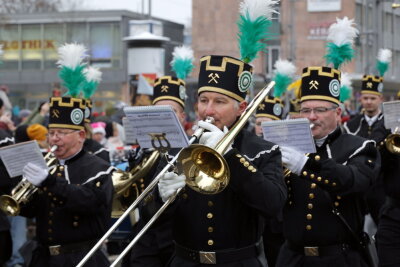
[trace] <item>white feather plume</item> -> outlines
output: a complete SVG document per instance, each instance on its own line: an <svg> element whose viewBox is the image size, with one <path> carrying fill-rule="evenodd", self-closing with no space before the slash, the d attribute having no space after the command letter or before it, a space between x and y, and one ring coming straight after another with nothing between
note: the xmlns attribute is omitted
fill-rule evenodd
<svg viewBox="0 0 400 267"><path fill-rule="evenodd" d="M60 68L65 67L67 67L73 69L82 64L82 62L87 56L86 51L87 53L87 50L85 46L81 44L73 43L71 44L65 44L61 46L58 48L58 52L59 60L58 59L57 64Z"/></svg>
<svg viewBox="0 0 400 267"><path fill-rule="evenodd" d="M341 75L341 85L342 87L345 86L352 90L353 89L352 86L352 81L350 76L349 73L347 73L343 72Z"/></svg>
<svg viewBox="0 0 400 267"><path fill-rule="evenodd" d="M254 21L259 17L264 16L269 20L273 19L272 18L272 14L274 13L278 13L273 7L280 1L278 0L244 0L244 1L240 3L239 11L241 15L245 16L248 11L249 16L252 21Z"/></svg>
<svg viewBox="0 0 400 267"><path fill-rule="evenodd" d="M101 81L102 73L99 69L99 68L91 66L89 66L83 70L83 74L85 75L87 81L90 82L95 82L99 83Z"/></svg>
<svg viewBox="0 0 400 267"><path fill-rule="evenodd" d="M380 49L378 52L377 60L384 63L389 63L391 62L392 54L391 50L387 49Z"/></svg>
<svg viewBox="0 0 400 267"><path fill-rule="evenodd" d="M275 69L275 71L274 69L275 74L282 74L291 78L292 78L295 76L296 70L296 66L291 62L287 60L284 60L280 59L276 61L274 65Z"/></svg>
<svg viewBox="0 0 400 267"><path fill-rule="evenodd" d="M328 31L328 35L327 40L332 42L338 46L339 46L346 44L353 44L354 40L357 36L359 32L357 28L355 28L355 26L354 19L349 19L346 16L342 19L337 18L335 23L331 25Z"/></svg>
<svg viewBox="0 0 400 267"><path fill-rule="evenodd" d="M174 60L175 58L180 59L192 59L194 58L193 54L193 50L190 47L186 46L181 46L179 47L175 47L173 53L172 53Z"/></svg>

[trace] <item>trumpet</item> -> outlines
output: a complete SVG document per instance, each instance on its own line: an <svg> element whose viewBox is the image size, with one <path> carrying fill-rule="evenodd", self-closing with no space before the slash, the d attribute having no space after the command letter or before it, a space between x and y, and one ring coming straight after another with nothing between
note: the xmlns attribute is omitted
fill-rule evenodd
<svg viewBox="0 0 400 267"><path fill-rule="evenodd" d="M26 204L30 200L32 196L39 188L32 184L24 177L12 190L10 195L4 195L0 197L0 209L7 215L12 216L16 216L19 214L22 204ZM56 159L52 153L58 148L55 144L50 150L44 157L47 166L50 167L54 163Z"/></svg>
<svg viewBox="0 0 400 267"><path fill-rule="evenodd" d="M252 114L274 86L276 82L272 81L260 91L250 103L247 108L242 114L236 123L230 130L216 145L214 150L206 146L197 144L192 144L195 140L199 139L205 129L197 129L190 141L190 145L179 152L164 168L146 188L143 192L108 231L96 244L80 262L76 267L82 267L91 256L101 245L105 240L118 226L131 210L136 207L139 201L143 200L145 196L141 197L142 195L146 195L157 185L163 174L172 167L175 168L175 162L177 162L178 173L184 173L186 177L186 185L198 192L204 194L215 194L221 192L229 184L230 172L228 166L223 156L222 156L237 135L247 122ZM151 226L155 221L174 200L181 190L179 188L162 206L128 245L114 261L110 267L116 266L117 264L141 237Z"/></svg>

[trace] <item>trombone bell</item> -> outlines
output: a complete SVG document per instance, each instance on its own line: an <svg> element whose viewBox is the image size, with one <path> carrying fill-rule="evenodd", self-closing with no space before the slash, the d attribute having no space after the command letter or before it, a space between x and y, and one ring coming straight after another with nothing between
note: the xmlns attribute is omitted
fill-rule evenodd
<svg viewBox="0 0 400 267"><path fill-rule="evenodd" d="M177 162L178 172L180 173L184 173L186 177L186 184L195 191L204 194L216 194L224 190L229 183L230 172L225 159L216 151L204 145L195 144L183 149L179 155Z"/></svg>
<svg viewBox="0 0 400 267"><path fill-rule="evenodd" d="M396 154L400 154L400 134L390 134L385 140L385 145L387 149L390 153Z"/></svg>
<svg viewBox="0 0 400 267"><path fill-rule="evenodd" d="M16 216L18 215L20 210L20 206L18 202L13 198L12 197L7 195L4 195L0 197L0 209L5 213L10 216Z"/></svg>

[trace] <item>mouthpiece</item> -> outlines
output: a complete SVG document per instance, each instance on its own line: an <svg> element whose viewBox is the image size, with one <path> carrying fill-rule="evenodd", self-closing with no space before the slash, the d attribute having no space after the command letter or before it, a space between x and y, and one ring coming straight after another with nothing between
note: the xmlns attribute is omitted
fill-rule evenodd
<svg viewBox="0 0 400 267"><path fill-rule="evenodd" d="M59 147L57 145L53 145L50 150L51 154L52 153Z"/></svg>

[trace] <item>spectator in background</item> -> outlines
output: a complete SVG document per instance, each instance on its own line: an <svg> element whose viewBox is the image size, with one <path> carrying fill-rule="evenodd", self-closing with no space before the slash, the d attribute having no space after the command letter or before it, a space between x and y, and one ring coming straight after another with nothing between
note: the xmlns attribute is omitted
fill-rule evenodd
<svg viewBox="0 0 400 267"><path fill-rule="evenodd" d="M6 111L4 103L2 99L0 97L0 130L4 130L4 135L2 133L0 140L4 139L2 138L5 137L6 137L12 138L13 130L14 132L15 128L13 121L11 119L11 113L10 113L7 111Z"/></svg>
<svg viewBox="0 0 400 267"><path fill-rule="evenodd" d="M46 126L48 123L49 106L49 102L43 102L39 105L38 109L34 110L21 124L25 125L36 124L36 123L39 124Z"/></svg>
<svg viewBox="0 0 400 267"><path fill-rule="evenodd" d="M98 142L102 145L105 146L107 142L106 135L105 126L106 128L106 123L102 122L94 122L96 123L91 123L92 131L92 139L93 139Z"/></svg>
<svg viewBox="0 0 400 267"><path fill-rule="evenodd" d="M3 102L4 108L5 106L5 111L9 112L11 115L12 109L12 105L8 97L9 91L9 87L5 85L1 85L0 88L0 98Z"/></svg>

